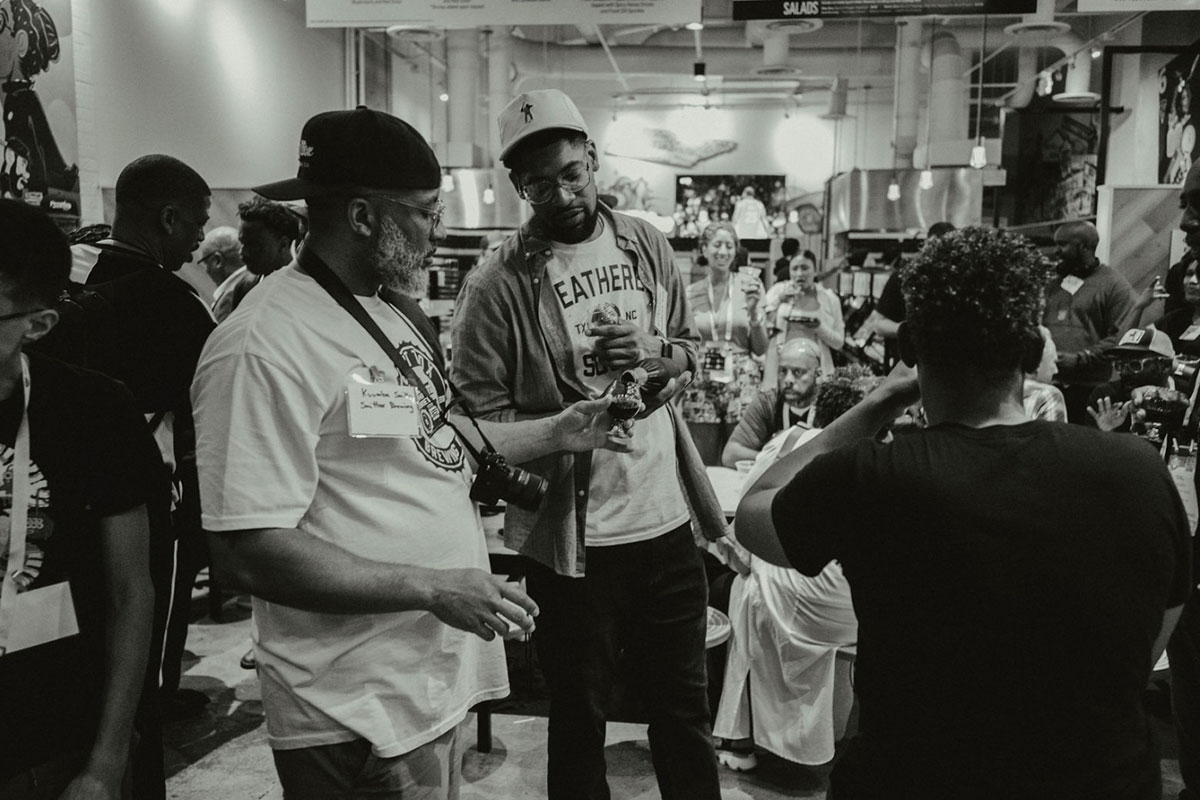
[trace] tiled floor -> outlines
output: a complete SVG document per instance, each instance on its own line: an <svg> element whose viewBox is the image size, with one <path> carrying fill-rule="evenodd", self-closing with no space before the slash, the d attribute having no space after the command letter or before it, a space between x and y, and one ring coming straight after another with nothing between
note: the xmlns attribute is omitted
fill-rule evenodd
<svg viewBox="0 0 1200 800"><path fill-rule="evenodd" d="M168 797L174 800L281 800L266 737L255 674L241 669L237 663L249 645L249 623L245 613L229 605L229 615L238 618L218 625L206 617L191 626L187 648L194 657L184 679L184 686L204 690L213 700L203 718L171 725L165 730ZM469 718L466 731L472 745L465 755L463 800L515 800L544 798L546 719L539 717L499 715L493 716L493 751L483 755L474 749L475 719ZM754 773L736 773L722 769L723 800L775 800L779 798L824 798L827 768L805 768L766 756ZM646 739L645 726L625 723L609 724L607 752L609 781L614 800L651 800L658 797ZM1155 730L1162 745L1165 798L1174 799L1180 788L1172 732L1161 716L1155 715Z"/></svg>

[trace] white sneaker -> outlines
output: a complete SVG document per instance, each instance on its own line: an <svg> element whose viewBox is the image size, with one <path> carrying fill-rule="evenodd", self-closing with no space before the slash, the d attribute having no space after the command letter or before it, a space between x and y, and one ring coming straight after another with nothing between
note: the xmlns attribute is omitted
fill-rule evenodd
<svg viewBox="0 0 1200 800"><path fill-rule="evenodd" d="M751 752L745 753L741 753L729 750L717 749L717 759L719 764L732 770L742 772L754 770L757 766L757 759L755 753Z"/></svg>

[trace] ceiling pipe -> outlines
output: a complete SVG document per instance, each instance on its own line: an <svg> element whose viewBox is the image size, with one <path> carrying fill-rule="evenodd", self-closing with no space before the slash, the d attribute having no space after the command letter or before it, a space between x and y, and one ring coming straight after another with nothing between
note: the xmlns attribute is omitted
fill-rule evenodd
<svg viewBox="0 0 1200 800"><path fill-rule="evenodd" d="M894 124L893 141L895 166L902 168L911 168L913 164L913 155L917 145L921 51L924 32L922 22L917 19L906 19L897 21L896 38L896 61L894 97Z"/></svg>
<svg viewBox="0 0 1200 800"><path fill-rule="evenodd" d="M963 69L964 60L959 42L955 35L944 29L939 29L932 37L930 96L928 115L928 123L930 127L930 140L933 144L965 140L968 136L967 104L969 97Z"/></svg>
<svg viewBox="0 0 1200 800"><path fill-rule="evenodd" d="M493 27L488 35L488 56L487 67L488 89L488 110L487 119L491 122L486 127L488 134L488 144L486 161L498 165L500 149L499 136L499 127L495 122L500 112L511 98L510 83L513 68L512 63L512 38L508 26Z"/></svg>
<svg viewBox="0 0 1200 800"><path fill-rule="evenodd" d="M561 83L563 63L570 63L570 76L603 74L612 77L612 68L603 50L531 42L513 36L513 61L518 72L516 91L524 91L526 82L534 78L551 76ZM639 76L692 75L695 52L676 47L637 47L613 50L620 57L622 73L628 78ZM800 52L793 62L803 70L806 77L832 76L846 73L846 64L855 63L855 51L824 50ZM705 36L704 58L709 76L747 75L754 65L747 59L747 47L713 47ZM893 70L894 48L864 50L852 78L890 76Z"/></svg>
<svg viewBox="0 0 1200 800"><path fill-rule="evenodd" d="M479 61L478 35L474 29L455 29L447 32L447 65L448 121L447 148L443 164L450 167L475 167L475 126Z"/></svg>
<svg viewBox="0 0 1200 800"><path fill-rule="evenodd" d="M1035 49L1028 47L1022 47L1018 54L1018 72L1016 89L1009 97L1007 106L1012 109L1022 109L1028 106L1034 96L1038 78L1038 54Z"/></svg>

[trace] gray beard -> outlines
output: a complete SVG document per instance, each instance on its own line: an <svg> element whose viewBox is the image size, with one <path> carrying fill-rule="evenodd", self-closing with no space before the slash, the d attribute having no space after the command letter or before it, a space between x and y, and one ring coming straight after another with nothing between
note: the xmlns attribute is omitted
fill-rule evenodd
<svg viewBox="0 0 1200 800"><path fill-rule="evenodd" d="M386 217L381 220L379 232L376 236L368 262L374 276L380 286L417 299L425 298L428 287L428 272L423 268L424 254L417 251L399 226Z"/></svg>

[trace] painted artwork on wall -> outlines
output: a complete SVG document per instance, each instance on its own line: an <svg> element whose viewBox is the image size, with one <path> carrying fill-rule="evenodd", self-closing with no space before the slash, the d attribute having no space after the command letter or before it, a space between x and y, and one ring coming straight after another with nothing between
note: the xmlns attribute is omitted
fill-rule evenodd
<svg viewBox="0 0 1200 800"><path fill-rule="evenodd" d="M78 165L78 141L75 114L74 64L72 55L70 0L3 0L0 4L0 91L3 107L3 161L0 167L0 196L17 199L47 209L66 230L75 227L79 222L80 190Z"/></svg>
<svg viewBox="0 0 1200 800"><path fill-rule="evenodd" d="M1196 106L1200 96L1200 42L1189 51L1175 58L1159 71L1159 159L1158 182L1164 184L1181 184L1192 163L1200 154L1196 150L1197 129Z"/></svg>
<svg viewBox="0 0 1200 800"><path fill-rule="evenodd" d="M765 239L787 223L787 189L784 175L679 175L676 180L676 204L674 214L676 222L676 236L689 237L698 236L709 223L715 221L727 221L733 224L741 239Z"/></svg>
<svg viewBox="0 0 1200 800"><path fill-rule="evenodd" d="M1097 113L1089 111L1070 112L1012 113L1005 122L1005 151L1022 154L1015 160L1005 160L1004 165L1008 172L1008 188L1013 200L1010 224L1025 224L1093 216L1095 212L1097 149L1099 134Z"/></svg>

